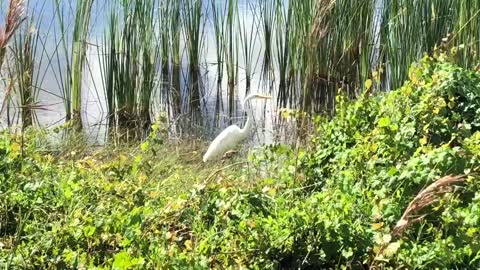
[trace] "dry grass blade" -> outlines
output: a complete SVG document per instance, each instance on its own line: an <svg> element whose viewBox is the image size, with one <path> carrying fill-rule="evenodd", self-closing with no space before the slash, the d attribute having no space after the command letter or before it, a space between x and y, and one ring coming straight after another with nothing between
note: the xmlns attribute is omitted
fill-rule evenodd
<svg viewBox="0 0 480 270"><path fill-rule="evenodd" d="M5 25L0 28L0 69L2 67L6 51L6 47L9 41L22 22L26 19L25 14L25 0L11 0L9 5L8 12L6 18Z"/></svg>
<svg viewBox="0 0 480 270"><path fill-rule="evenodd" d="M329 25L328 17L335 5L336 1L337 0L318 0L316 4L316 19L313 25L311 35L316 37L316 41L321 39L326 35L328 31Z"/></svg>
<svg viewBox="0 0 480 270"><path fill-rule="evenodd" d="M407 227L413 224L421 221L426 215L417 216L420 211L426 207L431 205L436 202L440 200L440 196L449 193L453 193L455 190L453 186L455 184L465 182L466 176L462 175L455 176L449 175L439 179L417 194L417 195L409 204L407 208L404 212L401 218L397 223L393 230L392 235L395 236L401 236Z"/></svg>
<svg viewBox="0 0 480 270"><path fill-rule="evenodd" d="M6 18L6 22L4 35L7 39L7 40L11 38L11 37L15 31L21 24L25 19L25 1L23 0L11 0L10 3L8 13Z"/></svg>
<svg viewBox="0 0 480 270"><path fill-rule="evenodd" d="M26 18L24 15L25 13L25 0L11 0L9 6L8 12L6 18L5 26L0 29L0 48L4 48L15 32L21 24Z"/></svg>

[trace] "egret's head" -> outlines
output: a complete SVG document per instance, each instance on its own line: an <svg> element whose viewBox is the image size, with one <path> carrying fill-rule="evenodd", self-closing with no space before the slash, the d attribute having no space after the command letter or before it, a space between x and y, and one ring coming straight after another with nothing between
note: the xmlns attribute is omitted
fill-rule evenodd
<svg viewBox="0 0 480 270"><path fill-rule="evenodd" d="M271 99L271 97L266 95L254 93L249 95L245 98L244 102L246 103L250 100L255 99Z"/></svg>

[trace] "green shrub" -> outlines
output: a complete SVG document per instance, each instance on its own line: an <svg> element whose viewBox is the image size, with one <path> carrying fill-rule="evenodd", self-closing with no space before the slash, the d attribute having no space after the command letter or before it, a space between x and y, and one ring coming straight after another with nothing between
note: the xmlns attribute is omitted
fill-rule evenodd
<svg viewBox="0 0 480 270"><path fill-rule="evenodd" d="M479 167L477 139L480 135L480 75L476 72L465 70L440 59L426 58L411 67L409 80L401 89L373 97L366 97L347 105L343 103L332 121L319 121L318 136L314 139L314 151L302 161L307 177L307 183L316 187L312 193L336 190L355 199L355 208L365 215L364 225L373 224L375 228L382 224L382 233L388 234L400 217L408 204L420 190L442 176L477 172ZM479 265L478 230L479 223L475 217L478 213L478 176L472 174L460 194L447 196L427 212L432 212L422 223L409 229L407 238L400 240L401 245L392 258L382 261L386 265L414 268L443 268L464 267L468 265ZM474 222L466 223L473 218Z"/></svg>
<svg viewBox="0 0 480 270"><path fill-rule="evenodd" d="M249 168L222 171L209 183L202 183L212 171L202 164L192 165L192 159L183 160L153 135L138 149L127 148L113 155L106 149L97 153L70 153L64 149L59 154L45 146L45 139L36 132L24 138L5 132L0 135L0 267L8 269L237 269L241 267L252 269L364 269L372 266L389 269L433 269L480 268L480 185L478 173L480 168L480 75L453 65L439 58L426 58L411 67L409 80L398 90L373 96L366 95L350 104L340 97L337 115L331 120L318 118L312 149L294 149L280 145L268 147L251 155ZM419 222L410 224L399 234L392 233L407 207L419 192L439 178L451 174L467 174L465 182L452 188L415 213L424 217Z"/></svg>

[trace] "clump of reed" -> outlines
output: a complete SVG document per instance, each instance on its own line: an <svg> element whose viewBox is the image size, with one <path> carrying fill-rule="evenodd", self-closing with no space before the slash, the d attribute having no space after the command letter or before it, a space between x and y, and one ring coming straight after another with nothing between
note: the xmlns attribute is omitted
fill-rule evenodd
<svg viewBox="0 0 480 270"><path fill-rule="evenodd" d="M38 100L38 89L34 80L39 78L38 77L35 71L35 62L39 39L33 24L29 24L29 26L24 33L20 33L16 35L12 51L13 59L11 64L9 64L9 75L12 80L14 80L14 91L18 99L20 114L23 128L33 125L36 120L35 108L36 106L36 100Z"/></svg>
<svg viewBox="0 0 480 270"><path fill-rule="evenodd" d="M334 96L338 88L350 91L351 96L358 95L357 89L362 89L363 83L369 79L376 81L384 89L391 89L399 87L407 77L410 64L422 57L424 53L431 53L438 47L444 46L454 50L457 62L466 67L472 67L478 57L480 50L478 43L480 33L476 30L479 22L480 6L476 1L453 1L431 0L426 1L404 0L397 1L367 0L354 1L338 0L317 0L315 19L312 24L311 41L306 44L315 50L310 52L311 60L304 66L310 66L311 75L331 86L318 84L308 86L305 90L306 103L316 102L315 93L323 93L326 89L329 96ZM321 95L319 100L328 100L328 103L334 103L334 99ZM316 81L306 76L304 78L311 82Z"/></svg>
<svg viewBox="0 0 480 270"><path fill-rule="evenodd" d="M158 86L157 76L160 66L160 46L155 36L154 25L154 11L157 7L154 0L136 0L121 3L121 12L117 11L117 5L112 8L108 28L102 40L103 51L101 55L102 76L107 100L110 127L118 130L131 129L142 133L135 132L135 137L140 135L152 124L151 113L152 98Z"/></svg>
<svg viewBox="0 0 480 270"><path fill-rule="evenodd" d="M149 125L154 93L159 86L159 76L166 85L167 106L173 105L177 114L183 112L182 96L188 97L190 107L199 108L205 94L202 90L203 66L208 43L205 35L208 17L211 21L218 76L219 93L224 74L227 78L227 99L231 112L236 104L239 65L244 65L247 90L252 86L252 74L256 71L256 61L263 61L262 70L263 78L268 82L269 90L277 90L277 106L299 108L306 112L334 113L335 99L339 89L354 98L367 80L374 80L374 90L397 88L406 79L409 65L426 53L433 53L437 47L444 47L458 63L465 67L479 66L480 48L480 34L479 27L480 5L479 1L405 0L394 1L364 0L247 1L247 10L240 11L239 0L218 1L214 0L108 1L110 8L110 18L99 48L109 121L111 126L129 128L145 127ZM90 17L94 0L61 1L55 0L55 12L59 25L55 51L49 57L49 65L57 65L57 79L65 105L66 118L81 128L82 96L82 82L85 76L87 41L91 26ZM11 0L5 26L0 33L0 68L5 58L6 45L23 20L22 0ZM34 46L33 40L24 35L24 40L18 44L15 54L23 54L25 67L37 57L19 44L27 42ZM262 44L262 56L255 55L257 41ZM73 32L70 27L69 17L73 17ZM16 85L7 83L6 91ZM22 102L28 102L29 96L25 95ZM36 84L26 79L25 85ZM182 71L182 61L188 68ZM239 64L240 58L245 61Z"/></svg>
<svg viewBox="0 0 480 270"><path fill-rule="evenodd" d="M58 68L60 72L58 80L60 81L61 93L64 100L65 108L66 122L70 122L71 126L78 130L82 128L82 119L81 115L82 107L82 82L84 78L84 72L86 65L86 53L88 45L87 39L90 29L90 21L92 8L94 0L77 0L76 2L73 29L73 33L69 41L70 35L68 34L70 22L68 20L69 12L72 8L70 2L66 12L61 0L55 0L55 9L60 29L60 39L58 43L61 47L56 56L57 60ZM62 65L61 57L65 62L65 66Z"/></svg>
<svg viewBox="0 0 480 270"><path fill-rule="evenodd" d="M202 53L204 45L204 32L206 23L204 19L203 2L202 0L184 0L181 11L181 17L185 41L186 50L188 57L188 63L189 71L188 69L189 81L189 103L191 108L196 110L200 108L201 93L202 87L200 68L200 64L202 60Z"/></svg>
<svg viewBox="0 0 480 270"><path fill-rule="evenodd" d="M81 128L82 126L81 110L82 104L82 83L86 60L87 38L89 32L90 26L91 11L94 0L77 0L77 9L75 17L73 34L72 55L71 71L70 75L71 91L71 120L73 121L73 125L77 128Z"/></svg>
<svg viewBox="0 0 480 270"><path fill-rule="evenodd" d="M40 75L37 67L42 64L44 50L40 46L40 38L37 32L38 26L34 21L36 13L30 15L28 21L25 11L28 7L24 1L10 1L6 22L6 26L2 32L1 49L2 47L1 60L2 64L6 56L7 43L12 39L12 45L6 58L7 66L8 85L6 87L4 102L2 110L7 109L8 113L7 117L9 126L13 124L13 121L20 122L23 129L37 123L36 109L41 109L37 102L39 93ZM15 109L15 114L11 117L10 112L11 104ZM34 62L38 61L38 65Z"/></svg>

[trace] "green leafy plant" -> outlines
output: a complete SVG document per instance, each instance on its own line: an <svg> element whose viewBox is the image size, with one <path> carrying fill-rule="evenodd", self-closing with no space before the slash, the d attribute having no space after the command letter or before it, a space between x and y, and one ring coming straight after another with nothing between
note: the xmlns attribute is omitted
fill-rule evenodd
<svg viewBox="0 0 480 270"><path fill-rule="evenodd" d="M228 268L270 269L301 268L328 269L351 269L378 268L385 269L480 268L480 188L478 172L480 168L480 141L479 118L480 76L477 72L463 69L446 60L445 54L426 58L410 67L410 80L393 92L368 95L373 82L367 82L363 96L355 102L339 95L336 117L318 117L311 145L307 149L276 145L252 151L248 163L243 162L211 172L214 166L203 164L194 140L187 143L193 148L184 154L168 142L164 118L155 123L149 136L139 147L129 146L81 151L58 151L58 145L50 141L48 131L27 130L23 137L9 132L0 133L0 264L8 269L35 268L195 269Z"/></svg>

